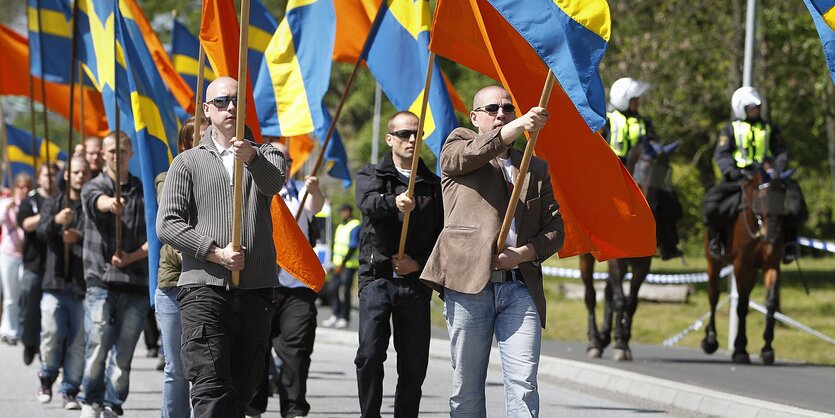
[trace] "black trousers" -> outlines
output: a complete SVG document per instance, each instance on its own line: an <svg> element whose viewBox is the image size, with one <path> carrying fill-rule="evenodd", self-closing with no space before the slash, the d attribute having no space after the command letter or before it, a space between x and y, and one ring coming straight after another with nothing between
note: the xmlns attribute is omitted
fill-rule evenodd
<svg viewBox="0 0 835 418"><path fill-rule="evenodd" d="M149 307L145 323L143 329L143 335L145 344L147 350L160 349L159 342L161 334L156 319L155 312L153 307Z"/></svg>
<svg viewBox="0 0 835 418"><path fill-rule="evenodd" d="M277 299L279 304L272 321L272 346L282 362L277 384L279 395L281 417L306 416L310 409L310 405L306 399L306 384L309 372L314 345L317 319L317 309L315 305L317 294L308 288L277 288ZM255 412L265 413L269 395L268 370L265 369L262 382L250 406Z"/></svg>
<svg viewBox="0 0 835 418"><path fill-rule="evenodd" d="M393 323L398 375L394 406L394 417L418 417L422 388L428 364L430 333L430 308L431 290L415 279L392 278L376 280L363 286L359 294L359 346L356 358L358 392L362 417L379 417L383 395L384 362L392 330L389 323Z"/></svg>
<svg viewBox="0 0 835 418"><path fill-rule="evenodd" d="M332 280L336 280L337 285L332 288L332 293L330 297L330 302L334 316L340 319L344 319L350 322L351 300L351 291L353 284L355 274L358 269L350 268L344 268L339 274L335 274Z"/></svg>
<svg viewBox="0 0 835 418"><path fill-rule="evenodd" d="M42 296L42 283L44 273L30 270L25 268L19 298L21 330L21 342L27 347L39 348L40 344L41 320L41 314L40 303Z"/></svg>
<svg viewBox="0 0 835 418"><path fill-rule="evenodd" d="M278 305L276 289L243 290L212 286L182 288L178 296L183 333L181 355L185 377L192 383L190 395L195 417L243 417L261 380L264 370L270 335L272 318Z"/></svg>

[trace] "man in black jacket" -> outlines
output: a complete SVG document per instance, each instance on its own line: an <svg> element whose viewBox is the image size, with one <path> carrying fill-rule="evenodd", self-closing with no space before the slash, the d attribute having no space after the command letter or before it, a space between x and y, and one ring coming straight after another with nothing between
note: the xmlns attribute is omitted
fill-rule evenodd
<svg viewBox="0 0 835 418"><path fill-rule="evenodd" d="M383 392L383 365L391 332L390 321L393 316L395 350L398 354L398 380L395 398L395 417L418 417L422 386L428 363L430 332L430 309L431 290L420 282L419 276L443 227L443 212L440 179L427 168L423 161L419 161L417 173L411 172L414 149L418 126L418 118L410 112L399 112L388 121L386 140L391 149L378 164L365 166L357 175L357 203L363 215L360 239L359 294L359 346L355 360L362 417L379 417ZM411 212L404 254L402 258L397 259L403 218L406 212ZM406 194L410 175L416 175L414 195L411 200Z"/></svg>
<svg viewBox="0 0 835 418"><path fill-rule="evenodd" d="M38 375L40 382L37 399L44 404L52 399L52 385L61 373L62 379L59 390L63 397L63 409L73 410L82 408L77 399L83 376L85 357L84 310L83 304L86 288L82 262L84 219L81 200L81 188L90 178L87 162L82 156L72 157L71 172L64 172L68 193L59 193L43 203L36 234L47 246L42 287L43 296L40 302L42 317L40 340L40 351L41 367ZM65 244L70 246L70 260L65 263Z"/></svg>

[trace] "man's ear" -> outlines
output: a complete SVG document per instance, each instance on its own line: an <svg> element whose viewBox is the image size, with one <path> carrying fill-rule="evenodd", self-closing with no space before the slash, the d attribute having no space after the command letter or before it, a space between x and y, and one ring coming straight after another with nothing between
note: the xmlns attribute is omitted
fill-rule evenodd
<svg viewBox="0 0 835 418"><path fill-rule="evenodd" d="M209 104L204 102L202 105L204 116L208 121L211 121L209 111Z"/></svg>
<svg viewBox="0 0 835 418"><path fill-rule="evenodd" d="M476 113L471 111L470 114L470 120L474 127L478 128L477 114Z"/></svg>

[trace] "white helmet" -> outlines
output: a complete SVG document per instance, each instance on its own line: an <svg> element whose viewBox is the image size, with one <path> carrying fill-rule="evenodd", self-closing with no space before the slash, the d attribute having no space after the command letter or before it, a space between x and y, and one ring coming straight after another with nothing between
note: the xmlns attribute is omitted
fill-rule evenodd
<svg viewBox="0 0 835 418"><path fill-rule="evenodd" d="M610 102L614 108L620 111L625 111L629 108L629 103L632 98L638 98L643 94L651 87L650 84L628 77L624 77L615 81L610 88L609 95Z"/></svg>
<svg viewBox="0 0 835 418"><path fill-rule="evenodd" d="M762 104L762 98L755 88L748 86L737 89L733 94L731 101L732 108L735 119L744 120L747 116L746 107L751 106L758 106Z"/></svg>

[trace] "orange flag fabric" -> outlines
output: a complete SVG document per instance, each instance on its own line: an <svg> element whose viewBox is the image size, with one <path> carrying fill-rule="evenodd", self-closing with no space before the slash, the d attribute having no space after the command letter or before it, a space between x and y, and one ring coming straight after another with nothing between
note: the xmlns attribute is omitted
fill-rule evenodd
<svg viewBox="0 0 835 418"><path fill-rule="evenodd" d="M214 71L217 76L225 76L237 78L238 74L238 58L240 29L233 0L205 0L203 4L201 26L199 38ZM252 92L251 78L247 75L246 125L250 127L255 137L256 142L262 143L262 139Z"/></svg>
<svg viewBox="0 0 835 418"><path fill-rule="evenodd" d="M26 38L5 25L0 25L0 51L3 51L4 62L0 69L0 95L30 96L29 88L30 82L29 46ZM85 107L85 119L83 125L83 131L85 135L103 136L109 132L106 116L100 93L90 88L84 88L82 94ZM46 81L45 86L48 109L61 115L65 118L69 118L70 101L70 86L66 84L58 84ZM41 79L34 77L32 81L34 88L34 100L43 103L44 91L41 87ZM75 128L81 131L80 113L76 109L72 123Z"/></svg>
<svg viewBox="0 0 835 418"><path fill-rule="evenodd" d="M137 4L135 0L125 0L134 20L142 33L148 48L163 80L180 106L188 113L193 114L195 110L194 93L190 87L176 70L168 54L165 50L161 42L151 27L145 15Z"/></svg>
<svg viewBox="0 0 835 418"><path fill-rule="evenodd" d="M540 133L535 154L548 162L554 190L565 223L566 239L560 258L589 252L599 260L653 255L656 249L654 217L640 190L630 175L599 134L592 132L562 88L554 88L547 108L551 116L547 125ZM485 0L439 0L435 13L430 49L443 56L500 81L511 94L517 108L522 112L538 104L548 69L543 61L520 34Z"/></svg>
<svg viewBox="0 0 835 418"><path fill-rule="evenodd" d="M273 222L273 237L276 248L276 261L279 266L314 291L318 292L323 288L325 277L325 272L317 256L313 251L309 243L296 222L293 216L280 196L275 196L272 202L271 211Z"/></svg>

